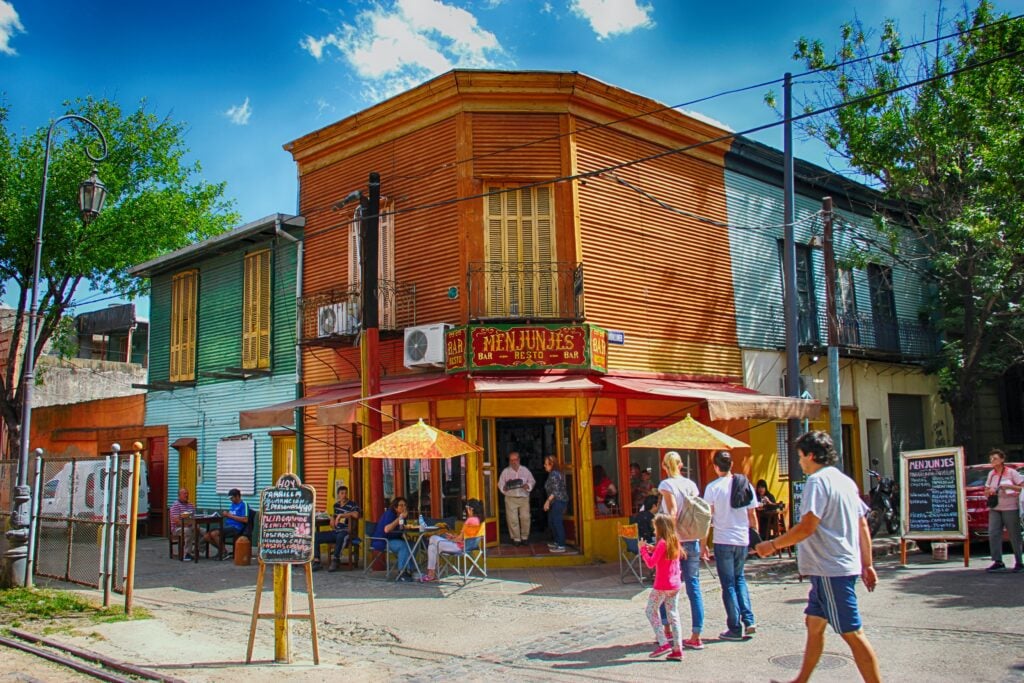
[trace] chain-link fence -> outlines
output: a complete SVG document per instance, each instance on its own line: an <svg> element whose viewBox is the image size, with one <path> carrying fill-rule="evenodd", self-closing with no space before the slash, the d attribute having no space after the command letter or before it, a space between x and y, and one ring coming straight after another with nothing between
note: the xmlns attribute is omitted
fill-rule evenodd
<svg viewBox="0 0 1024 683"><path fill-rule="evenodd" d="M34 487L35 535L32 549L35 574L102 589L106 585L118 592L123 591L126 574L130 508L132 487L131 456L107 456L100 458L83 458L69 459L40 457L37 462L37 474Z"/></svg>

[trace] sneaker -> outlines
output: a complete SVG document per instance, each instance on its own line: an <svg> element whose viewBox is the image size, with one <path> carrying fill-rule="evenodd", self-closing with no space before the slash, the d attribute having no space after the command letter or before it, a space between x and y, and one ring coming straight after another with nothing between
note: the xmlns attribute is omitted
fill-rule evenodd
<svg viewBox="0 0 1024 683"><path fill-rule="evenodd" d="M990 573L1003 572L1007 571L1003 562L994 562L985 570Z"/></svg>
<svg viewBox="0 0 1024 683"><path fill-rule="evenodd" d="M407 573L401 573L397 579L397 581L402 582L413 582L414 580L411 574Z"/></svg>
<svg viewBox="0 0 1024 683"><path fill-rule="evenodd" d="M756 624L752 624L744 627L744 636L751 636L755 634L757 629Z"/></svg>
<svg viewBox="0 0 1024 683"><path fill-rule="evenodd" d="M553 543L548 543L547 546L550 549L554 548L559 547L558 544L551 542Z"/></svg>
<svg viewBox="0 0 1024 683"><path fill-rule="evenodd" d="M667 661L683 661L683 653L680 651L673 651L667 656Z"/></svg>
<svg viewBox="0 0 1024 683"><path fill-rule="evenodd" d="M549 548L550 552L555 553L562 553L566 552L566 550L565 546L555 546Z"/></svg>
<svg viewBox="0 0 1024 683"><path fill-rule="evenodd" d="M663 645L660 645L649 654L649 658L657 658L667 654L672 650L672 646L667 643Z"/></svg>
<svg viewBox="0 0 1024 683"><path fill-rule="evenodd" d="M699 637L694 639L687 639L682 641L682 646L687 649L698 650L702 650L706 648Z"/></svg>
<svg viewBox="0 0 1024 683"><path fill-rule="evenodd" d="M731 641L740 641L744 640L744 636L742 631L737 631L727 630L720 633L718 637L722 640Z"/></svg>

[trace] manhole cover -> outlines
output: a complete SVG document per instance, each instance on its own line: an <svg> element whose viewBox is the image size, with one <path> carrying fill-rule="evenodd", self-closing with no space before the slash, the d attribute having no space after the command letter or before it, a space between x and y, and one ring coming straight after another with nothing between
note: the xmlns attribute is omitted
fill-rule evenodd
<svg viewBox="0 0 1024 683"><path fill-rule="evenodd" d="M836 669L844 667L851 663L849 659L843 656L828 654L822 654L817 666L816 670L825 670ZM801 666L803 658L803 654L795 654L791 655L783 655L772 657L768 660L775 665L785 669L799 670Z"/></svg>

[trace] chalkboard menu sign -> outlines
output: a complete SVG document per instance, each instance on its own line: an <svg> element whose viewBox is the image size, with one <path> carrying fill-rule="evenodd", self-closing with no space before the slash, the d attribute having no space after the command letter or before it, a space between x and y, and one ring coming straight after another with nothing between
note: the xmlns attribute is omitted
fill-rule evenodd
<svg viewBox="0 0 1024 683"><path fill-rule="evenodd" d="M963 450L959 447L901 452L902 475L901 508L901 520L904 538L963 540L967 535L964 477Z"/></svg>
<svg viewBox="0 0 1024 683"><path fill-rule="evenodd" d="M259 557L261 562L273 564L302 564L312 561L314 550L314 539L315 491L313 487L303 485L294 474L284 474L278 481L277 486L264 489L261 496L260 540Z"/></svg>

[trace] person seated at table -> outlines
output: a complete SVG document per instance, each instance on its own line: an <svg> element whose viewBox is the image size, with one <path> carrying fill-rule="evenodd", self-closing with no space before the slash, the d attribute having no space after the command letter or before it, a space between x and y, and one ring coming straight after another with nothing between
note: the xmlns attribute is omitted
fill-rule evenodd
<svg viewBox="0 0 1024 683"><path fill-rule="evenodd" d="M413 578L407 567L409 563L411 555L410 547L404 536L403 530L408 514L408 506L405 498L400 496L394 498L379 521L374 536L378 538L372 542L371 549L382 552L386 550L396 554L399 573L398 581L412 581Z"/></svg>
<svg viewBox="0 0 1024 683"><path fill-rule="evenodd" d="M230 509L220 512L224 519L223 532L217 529L213 529L204 535L203 540L217 549L218 556L223 555L225 542L232 541L242 534L248 522L249 507L242 499L240 489L234 488L229 491Z"/></svg>
<svg viewBox="0 0 1024 683"><path fill-rule="evenodd" d="M348 498L348 489L344 484L340 484L336 491L336 500L333 506L333 514L331 520L332 529L324 531L316 531L314 545L317 550L316 557L313 562L312 570L317 571L321 569L321 564L319 558L319 545L324 544L334 544L333 554L327 571L332 572L337 571L340 563L341 553L350 535L350 520L358 520L361 510L358 504Z"/></svg>
<svg viewBox="0 0 1024 683"><path fill-rule="evenodd" d="M436 580L436 570L440 553L459 553L465 548L465 539L476 537L479 533L484 515L481 501L474 499L470 499L466 502L465 511L467 516L460 533L447 533L436 535L430 537L427 551L427 572L419 580L423 582L431 582Z"/></svg>
<svg viewBox="0 0 1024 683"><path fill-rule="evenodd" d="M761 539L767 540L770 538L769 533L772 529L772 525L778 513L785 507L785 503L778 503L773 495L769 492L767 483L763 478L756 482L755 492L758 505L757 509L758 531Z"/></svg>
<svg viewBox="0 0 1024 683"><path fill-rule="evenodd" d="M195 542L196 526L186 518L195 516L195 506L189 502L189 490L181 487L177 501L169 507L169 522L171 537L180 537L183 531L183 545L181 550L184 554L184 560L189 561L193 560L191 552ZM182 520L182 516L186 517L185 524Z"/></svg>
<svg viewBox="0 0 1024 683"><path fill-rule="evenodd" d="M657 495L648 495L641 501L641 510L637 514L635 518L638 526L638 537L642 540L653 545L655 542L654 517L660 502L660 497Z"/></svg>

